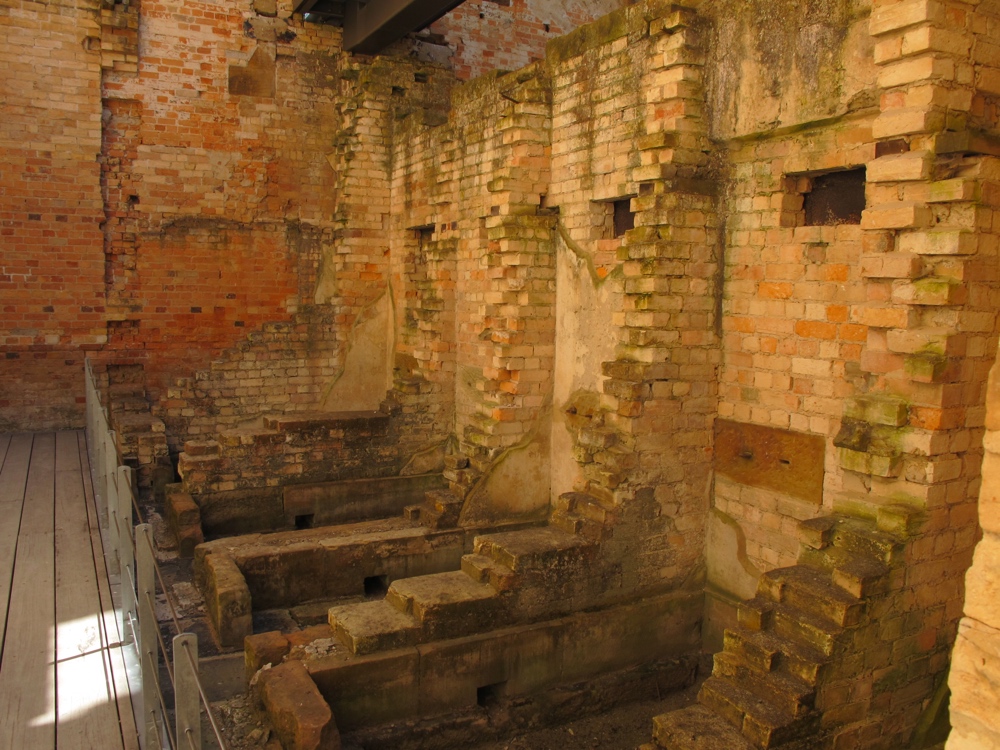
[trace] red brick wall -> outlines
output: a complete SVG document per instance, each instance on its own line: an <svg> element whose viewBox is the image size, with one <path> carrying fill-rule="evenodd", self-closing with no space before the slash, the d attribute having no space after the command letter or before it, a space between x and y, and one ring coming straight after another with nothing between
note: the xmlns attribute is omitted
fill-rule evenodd
<svg viewBox="0 0 1000 750"><path fill-rule="evenodd" d="M472 0L459 6L430 27L431 32L441 35L454 52L450 62L461 80L470 80L492 70L515 70L544 57L546 42L631 3L625 0Z"/></svg>
<svg viewBox="0 0 1000 750"><path fill-rule="evenodd" d="M101 229L102 212L97 155L100 149L101 122L99 52L87 39L98 35L98 2L69 5L0 1L0 24L5 42L0 47L0 167L0 344L0 430L23 425L46 427L75 425L82 416L82 352L104 342L104 274Z"/></svg>

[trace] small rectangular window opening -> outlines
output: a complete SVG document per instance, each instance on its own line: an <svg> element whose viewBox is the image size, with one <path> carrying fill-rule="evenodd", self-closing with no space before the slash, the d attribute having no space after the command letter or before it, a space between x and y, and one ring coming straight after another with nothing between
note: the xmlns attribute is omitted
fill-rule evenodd
<svg viewBox="0 0 1000 750"><path fill-rule="evenodd" d="M504 695L506 686L506 681L502 682L496 683L477 688L477 703L480 707L487 708L497 707Z"/></svg>
<svg viewBox="0 0 1000 750"><path fill-rule="evenodd" d="M299 530L313 528L314 520L314 514L304 514L295 516L295 528Z"/></svg>
<svg viewBox="0 0 1000 750"><path fill-rule="evenodd" d="M803 193L804 222L806 226L825 226L861 223L861 214L865 207L866 169L862 168L813 175L806 175L809 189Z"/></svg>
<svg viewBox="0 0 1000 750"><path fill-rule="evenodd" d="M433 241L435 229L434 225L427 225L429 226L418 227L415 229L416 235L420 249L424 249Z"/></svg>
<svg viewBox="0 0 1000 750"><path fill-rule="evenodd" d="M364 578L364 594L366 598L372 599L383 598L386 594L388 590L388 578L385 574L380 576L372 576Z"/></svg>
<svg viewBox="0 0 1000 750"><path fill-rule="evenodd" d="M631 208L631 199L628 198L613 201L613 215L614 237L619 238L624 237L625 233L635 227L635 215Z"/></svg>

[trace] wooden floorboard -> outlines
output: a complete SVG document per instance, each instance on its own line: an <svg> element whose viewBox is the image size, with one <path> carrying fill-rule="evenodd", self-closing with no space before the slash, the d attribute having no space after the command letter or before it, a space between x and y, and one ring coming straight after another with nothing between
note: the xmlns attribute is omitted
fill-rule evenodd
<svg viewBox="0 0 1000 750"><path fill-rule="evenodd" d="M17 538L9 611L0 668L0 747L45 750L55 747L54 590L54 510L55 434L46 433L33 436L31 457L25 489L21 525Z"/></svg>
<svg viewBox="0 0 1000 750"><path fill-rule="evenodd" d="M55 550L55 592L57 716L56 747L60 750L88 750L92 748L122 749L122 742L112 674L107 662L99 592L81 469L79 446L75 432L59 432L56 437L55 512L54 538Z"/></svg>
<svg viewBox="0 0 1000 750"><path fill-rule="evenodd" d="M115 702L124 750L140 750L123 649L122 640L110 586L96 500L90 478L86 438L84 434L79 433L79 448L82 465L85 469L84 491L90 532L91 548L97 575L103 639L107 646L105 657L107 667L110 671L115 691Z"/></svg>
<svg viewBox="0 0 1000 750"><path fill-rule="evenodd" d="M4 640L9 610L10 594L18 536L32 445L32 436L28 434L20 434L8 437L8 443L2 468L0 468L0 645ZM2 664L2 650L0 650L0 664Z"/></svg>
<svg viewBox="0 0 1000 750"><path fill-rule="evenodd" d="M139 750L121 643L106 565L84 433L68 431L58 433L0 434L0 750Z"/></svg>

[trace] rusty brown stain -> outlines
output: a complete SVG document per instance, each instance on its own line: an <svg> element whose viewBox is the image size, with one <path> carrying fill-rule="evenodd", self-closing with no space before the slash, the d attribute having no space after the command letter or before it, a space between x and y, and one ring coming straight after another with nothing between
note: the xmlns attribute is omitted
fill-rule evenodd
<svg viewBox="0 0 1000 750"><path fill-rule="evenodd" d="M741 484L778 491L818 505L822 503L823 491L825 447L823 437L771 427L717 419L715 442L715 471Z"/></svg>

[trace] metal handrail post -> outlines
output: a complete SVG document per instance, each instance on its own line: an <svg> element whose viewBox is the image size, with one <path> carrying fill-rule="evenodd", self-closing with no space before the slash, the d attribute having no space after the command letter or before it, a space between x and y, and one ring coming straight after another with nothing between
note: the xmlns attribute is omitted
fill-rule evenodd
<svg viewBox="0 0 1000 750"><path fill-rule="evenodd" d="M163 721L157 697L158 665L159 650L156 636L157 620L152 604L155 594L155 562L152 551L152 531L149 523L136 527L136 546L137 558L136 562L139 626L139 645L143 715L144 719L142 729L143 747L151 747L150 741L158 735L157 720Z"/></svg>
<svg viewBox="0 0 1000 750"><path fill-rule="evenodd" d="M198 645L197 636L192 633L183 633L173 638L173 652L176 730L175 736L180 750L190 747L198 750L202 747L201 726L201 703L198 685Z"/></svg>

